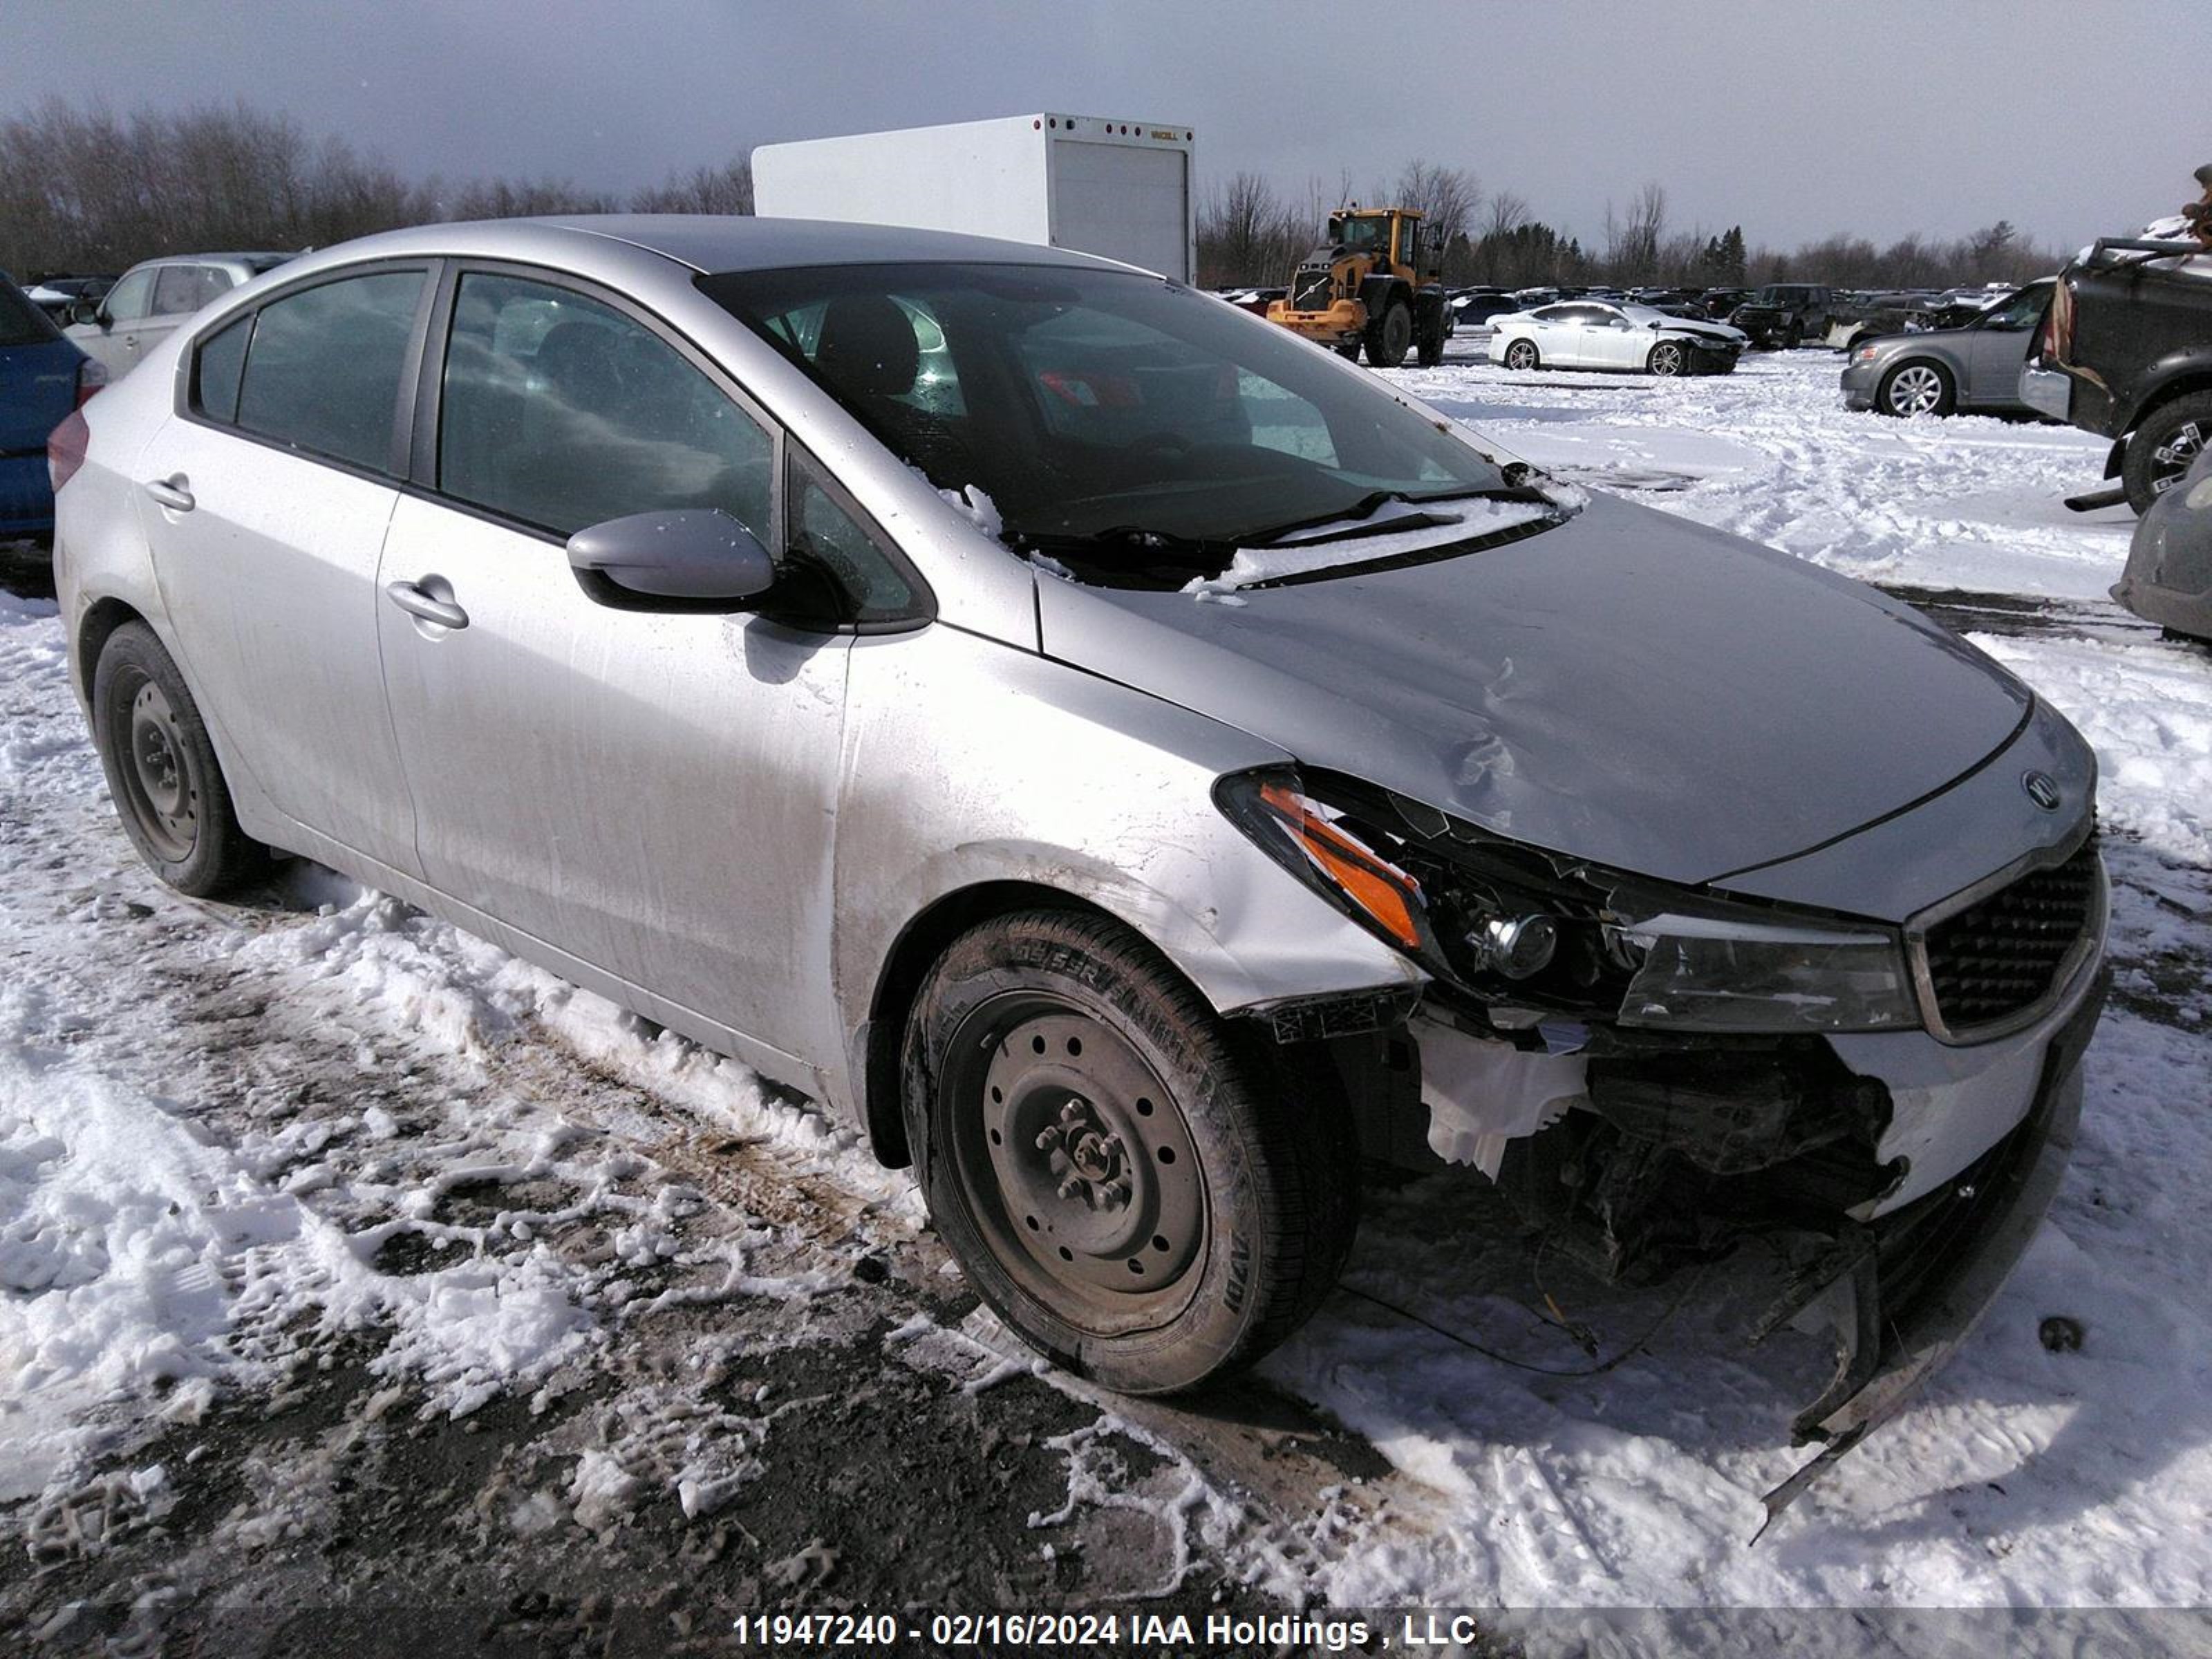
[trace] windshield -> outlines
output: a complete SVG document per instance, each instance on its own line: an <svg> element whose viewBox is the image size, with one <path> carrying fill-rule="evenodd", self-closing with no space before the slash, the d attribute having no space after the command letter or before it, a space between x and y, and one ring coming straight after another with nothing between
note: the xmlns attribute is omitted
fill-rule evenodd
<svg viewBox="0 0 2212 1659"><path fill-rule="evenodd" d="M700 288L769 342L941 490L987 495L1009 542L1044 548L1096 543L1094 563L1113 566L1103 548L1127 544L1133 566L1178 545L1193 556L1262 541L1292 527L1370 511L1377 499L1431 500L1507 490L1497 465L1393 397L1383 383L1353 375L1294 337L1204 294L1135 272L994 264L920 264L769 270L700 277Z"/></svg>
<svg viewBox="0 0 2212 1659"><path fill-rule="evenodd" d="M1389 221L1385 216L1340 216L1331 220L1331 240L1354 253L1376 253L1387 252Z"/></svg>

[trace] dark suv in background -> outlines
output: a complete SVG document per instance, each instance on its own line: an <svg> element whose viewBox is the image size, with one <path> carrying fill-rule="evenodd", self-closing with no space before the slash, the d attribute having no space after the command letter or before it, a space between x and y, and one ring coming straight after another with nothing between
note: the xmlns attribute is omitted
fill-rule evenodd
<svg viewBox="0 0 2212 1659"><path fill-rule="evenodd" d="M1727 321L1749 336L1754 346L1794 348L1808 338L1822 337L1838 318L1836 290L1823 284L1769 284L1759 289L1729 314Z"/></svg>

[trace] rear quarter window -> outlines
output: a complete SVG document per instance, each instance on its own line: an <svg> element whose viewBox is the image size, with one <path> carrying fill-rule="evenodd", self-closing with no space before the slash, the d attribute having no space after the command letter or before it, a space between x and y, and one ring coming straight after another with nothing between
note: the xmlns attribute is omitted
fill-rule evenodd
<svg viewBox="0 0 2212 1659"><path fill-rule="evenodd" d="M206 339L199 346L194 364L192 403L195 409L204 416L228 425L236 422L246 356L254 320L250 314Z"/></svg>

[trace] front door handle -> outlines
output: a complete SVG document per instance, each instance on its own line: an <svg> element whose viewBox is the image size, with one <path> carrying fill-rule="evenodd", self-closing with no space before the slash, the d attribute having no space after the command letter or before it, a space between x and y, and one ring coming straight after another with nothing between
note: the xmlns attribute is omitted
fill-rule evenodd
<svg viewBox="0 0 2212 1659"><path fill-rule="evenodd" d="M149 495L166 509L179 513L192 511L196 500L186 487L188 480L179 472L167 478L146 482L143 487Z"/></svg>
<svg viewBox="0 0 2212 1659"><path fill-rule="evenodd" d="M465 629L469 624L468 614L459 605L436 597L416 583L397 580L386 585L385 593L399 608L417 618L452 629Z"/></svg>

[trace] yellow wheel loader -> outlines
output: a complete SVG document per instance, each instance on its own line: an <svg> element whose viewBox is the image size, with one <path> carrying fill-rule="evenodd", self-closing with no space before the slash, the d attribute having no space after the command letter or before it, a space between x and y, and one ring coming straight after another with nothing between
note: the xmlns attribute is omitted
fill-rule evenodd
<svg viewBox="0 0 2212 1659"><path fill-rule="evenodd" d="M1328 218L1328 243L1308 255L1292 274L1286 298L1269 304L1267 319L1356 360L1364 347L1370 364L1396 368L1413 349L1423 368L1438 363L1453 321L1441 280L1442 250L1425 246L1419 212L1404 209L1361 209L1354 204Z"/></svg>

